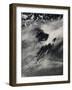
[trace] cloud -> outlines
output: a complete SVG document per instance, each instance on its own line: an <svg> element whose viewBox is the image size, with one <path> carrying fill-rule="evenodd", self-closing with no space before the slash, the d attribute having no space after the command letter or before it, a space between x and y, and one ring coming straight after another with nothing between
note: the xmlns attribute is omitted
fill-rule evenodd
<svg viewBox="0 0 72 90"><path fill-rule="evenodd" d="M24 45L26 46L22 48L22 76L29 76L44 75L53 75L62 74L63 72L63 56L62 58L63 52L63 19L58 19L60 20L49 21L46 23L39 25L36 23L30 24L30 26L25 28L26 29L22 30L22 35L21 39L22 37L23 47ZM43 30L43 32L49 35L49 38L45 41L38 42L37 38L36 37L36 33L33 33L33 30L35 30L35 28L41 28L39 29ZM48 54L47 53L46 55L44 51L44 56L37 62L37 52L39 52L39 50L40 50L42 46L48 45L49 44L53 45L53 47ZM55 37L56 39L56 40L54 43L53 40Z"/></svg>

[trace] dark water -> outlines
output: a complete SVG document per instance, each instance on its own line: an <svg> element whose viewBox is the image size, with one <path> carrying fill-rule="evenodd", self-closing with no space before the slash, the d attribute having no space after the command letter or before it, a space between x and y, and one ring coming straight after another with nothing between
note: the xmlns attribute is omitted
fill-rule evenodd
<svg viewBox="0 0 72 90"><path fill-rule="evenodd" d="M59 75L63 75L63 67L62 66L60 67L47 69L49 68L46 69L42 69L37 71L31 71L33 70L26 72L24 72L24 76L28 77L39 76L52 76Z"/></svg>

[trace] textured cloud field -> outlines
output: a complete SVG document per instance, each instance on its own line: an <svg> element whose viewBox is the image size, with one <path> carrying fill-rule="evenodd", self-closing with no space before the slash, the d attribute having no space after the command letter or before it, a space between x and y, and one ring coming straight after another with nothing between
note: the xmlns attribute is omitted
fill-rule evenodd
<svg viewBox="0 0 72 90"><path fill-rule="evenodd" d="M62 19L61 15L54 19L51 18L46 21L43 22L45 23L42 23L45 19L41 16L42 19L41 19L37 21L38 18L37 17L35 21L34 19L34 15L30 16L32 17L30 18L29 19L26 15L22 14L22 19L26 19L22 22L22 25L21 39L22 43L22 60L21 65L22 65L21 69L22 73L22 77L29 76L40 76L57 75L62 75L63 73L63 17ZM29 21L31 22L28 26L27 23ZM26 18L28 18L28 19L27 21Z"/></svg>

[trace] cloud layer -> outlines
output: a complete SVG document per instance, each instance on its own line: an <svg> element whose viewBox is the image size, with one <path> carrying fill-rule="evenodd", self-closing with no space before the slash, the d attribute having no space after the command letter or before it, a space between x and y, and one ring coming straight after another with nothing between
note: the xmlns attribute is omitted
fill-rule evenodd
<svg viewBox="0 0 72 90"><path fill-rule="evenodd" d="M63 19L61 14L61 16L59 15L55 18L53 17L52 19L51 17L49 13L49 15L50 19L49 19L43 23L39 21L34 20L32 24L31 22L30 25L23 28L22 29L21 37L22 39L22 63L21 61L22 67L22 77L27 76L39 76L54 75L62 75L63 73ZM24 15L24 12L22 15L22 19L23 19L24 17L25 21L32 19L34 14L28 19L27 14ZM38 33L40 35L41 33L41 36L40 37L38 36L37 38ZM21 25L25 24L27 23L23 23L23 20ZM47 33L47 37L46 39L46 35ZM39 16L40 15L36 16L39 17ZM53 20L51 22L51 19ZM39 37L40 38L40 42L39 39ZM35 30L38 29L37 31ZM43 32L43 36L42 34Z"/></svg>

